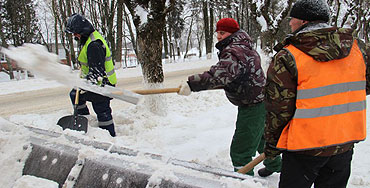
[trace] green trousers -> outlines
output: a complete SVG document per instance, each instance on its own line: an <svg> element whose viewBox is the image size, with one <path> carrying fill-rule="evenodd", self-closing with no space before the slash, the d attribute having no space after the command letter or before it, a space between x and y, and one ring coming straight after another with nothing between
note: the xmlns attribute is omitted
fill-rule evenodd
<svg viewBox="0 0 370 188"><path fill-rule="evenodd" d="M237 117L236 126L230 149L230 154L234 168L234 171L236 171L251 161L256 154L256 152L263 153L265 142L263 135L265 123L265 115L266 113L264 103L261 103L251 107L238 107L238 113ZM281 157L279 156L272 160L270 159L265 159L263 163L268 170L275 172L280 172L281 168ZM246 174L248 175L254 176L253 169Z"/></svg>

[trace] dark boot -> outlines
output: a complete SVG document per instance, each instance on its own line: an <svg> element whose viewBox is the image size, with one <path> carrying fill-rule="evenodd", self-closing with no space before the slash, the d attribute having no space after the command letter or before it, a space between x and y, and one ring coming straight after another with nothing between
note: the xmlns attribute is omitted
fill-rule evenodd
<svg viewBox="0 0 370 188"><path fill-rule="evenodd" d="M109 134L113 137L117 136L116 135L115 131L114 124L107 126L98 126L101 128L109 131Z"/></svg>
<svg viewBox="0 0 370 188"><path fill-rule="evenodd" d="M259 176L264 177L270 176L270 175L274 173L275 172L271 171L266 168L263 168L259 170L258 171Z"/></svg>

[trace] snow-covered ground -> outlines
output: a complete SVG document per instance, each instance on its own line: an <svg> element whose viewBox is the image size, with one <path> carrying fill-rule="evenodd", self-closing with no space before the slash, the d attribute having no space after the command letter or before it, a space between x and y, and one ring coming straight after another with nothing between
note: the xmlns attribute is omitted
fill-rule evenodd
<svg viewBox="0 0 370 188"><path fill-rule="evenodd" d="M96 127L96 116L92 115L89 130L85 135L79 132L67 130L62 133L106 142L133 149L188 161L194 161L199 163L224 169L233 170L229 155L229 147L235 126L237 108L229 103L222 91L205 91L203 92L193 93L189 96L180 96L176 94L167 94L163 95L167 105L166 115L162 116L151 113L142 104L137 106L131 105L127 108L114 111L113 116L116 125L117 137L111 138L107 132ZM70 110L51 111L47 114L33 114L19 115L15 114L6 119L0 117L0 169L1 173L0 180L1 187L57 187L56 183L30 176L22 176L22 169L24 161L27 157L29 150L24 150L23 146L28 142L28 137L33 134L26 129L22 125L40 128L57 132L62 132L61 128L56 125L57 120L70 112ZM351 175L348 188L359 188L370 187L370 162L366 156L370 149L370 142L367 140L356 145ZM60 86L60 84L53 81L44 80L39 78L25 80L0 82L0 95ZM213 65L217 60L206 60L164 64L164 71L167 72ZM140 68L131 68L117 71L118 77L127 78L141 75ZM279 174L274 174L266 179L266 182L257 186L259 187L277 187ZM253 181L244 181L231 187L256 187ZM255 168L262 168L261 164ZM263 57L264 62L268 59ZM257 174L256 178L261 179Z"/></svg>

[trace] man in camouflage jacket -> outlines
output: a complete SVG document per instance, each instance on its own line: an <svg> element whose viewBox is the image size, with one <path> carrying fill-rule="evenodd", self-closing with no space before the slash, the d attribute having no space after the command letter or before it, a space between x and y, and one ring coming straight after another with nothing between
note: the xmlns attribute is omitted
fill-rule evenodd
<svg viewBox="0 0 370 188"><path fill-rule="evenodd" d="M238 113L235 131L231 145L230 153L235 172L251 161L257 150L263 153L264 141L262 137L265 119L264 98L264 94L265 76L261 66L259 54L252 48L252 41L248 34L244 31L239 29L238 23L233 18L224 18L218 21L216 28L218 42L215 47L220 51L219 56L219 62L208 70L202 74L193 75L188 77L188 81L181 88L179 94L185 95L189 95L191 91L199 91L213 89L224 89L227 97L232 104L238 106ZM267 160L263 163L270 171L269 175L280 170L281 163L280 158L273 160ZM247 175L254 175L253 169Z"/></svg>
<svg viewBox="0 0 370 188"><path fill-rule="evenodd" d="M329 19L329 12L328 5L321 0L307 1L309 0L299 0L294 5L291 11L291 18L290 25L293 32L282 42L274 47L277 52L270 65L267 72L267 81L265 91L265 100L267 113L266 120L266 124L264 136L266 140L265 153L268 158L273 158L283 151L283 164L282 166L279 187L291 187L310 188L313 183L318 187L345 187L349 178L350 170L350 163L352 156L354 143L352 142L338 145L293 152L275 148L278 142L284 129L292 119L296 111L296 104L298 72L297 65L301 62L296 62L294 56L284 47L292 45L317 61L325 63L332 60L339 60L348 56L350 53L355 41L357 41L359 47L366 65L366 96L370 92L370 48L361 41L353 36L354 31L351 29L331 27L326 23ZM305 139L311 139L308 135ZM321 125L325 127L325 122Z"/></svg>

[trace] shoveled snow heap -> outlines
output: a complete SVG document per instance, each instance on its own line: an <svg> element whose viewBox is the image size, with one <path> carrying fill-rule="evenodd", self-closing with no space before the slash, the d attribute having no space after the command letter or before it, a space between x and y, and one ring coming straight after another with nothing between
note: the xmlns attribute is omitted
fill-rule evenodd
<svg viewBox="0 0 370 188"><path fill-rule="evenodd" d="M72 87L77 87L103 95L114 98L118 98L125 101L133 104L137 104L140 100L141 96L130 91L116 88L107 85L106 87L100 87L85 80L80 78L80 74L76 72L72 72L69 67L59 63L57 55L53 53L48 52L46 48L39 44L33 44L27 43L19 47L10 47L9 49L3 48L2 51L4 53L10 58L15 60L20 66L30 71L39 76L49 80L55 80L65 85Z"/></svg>

